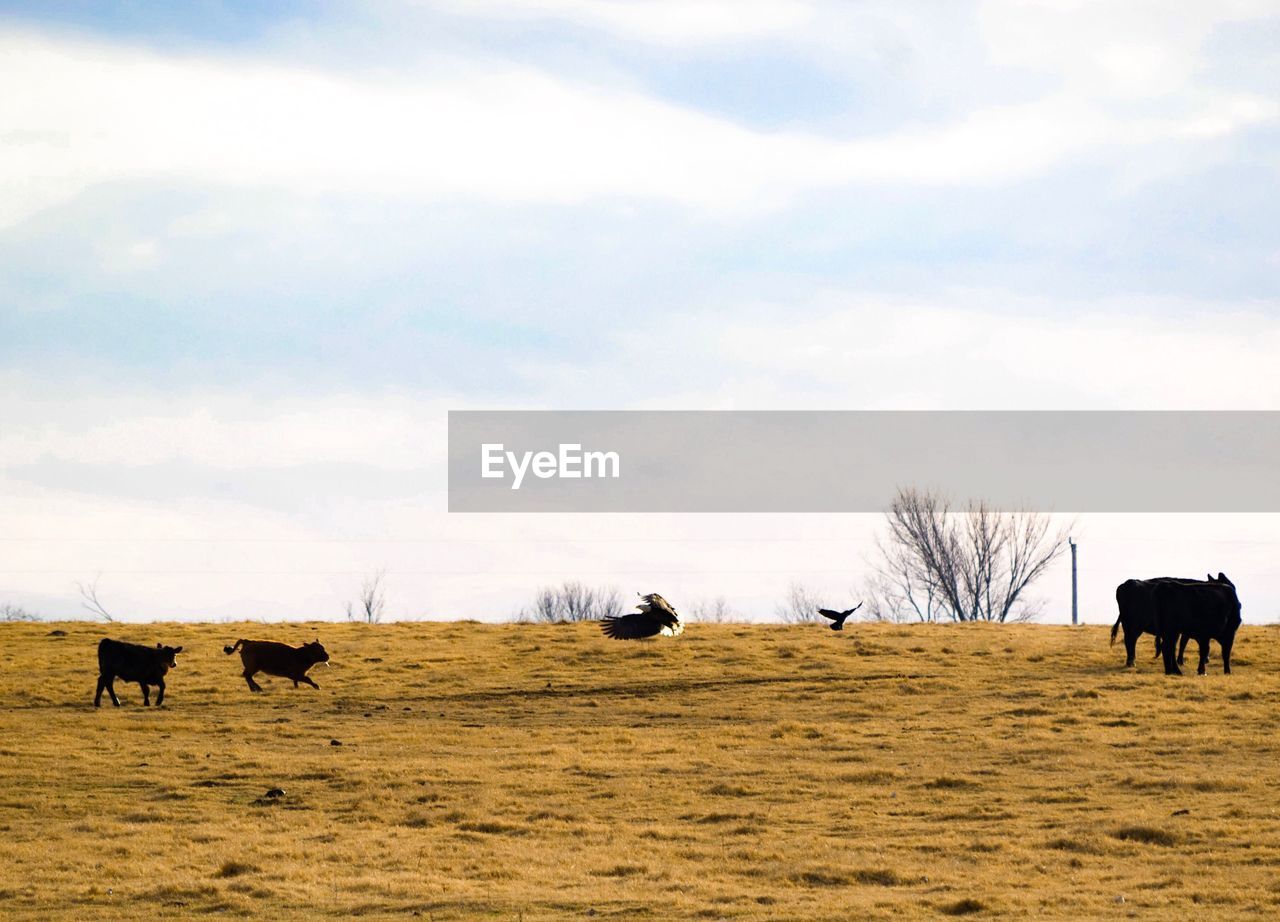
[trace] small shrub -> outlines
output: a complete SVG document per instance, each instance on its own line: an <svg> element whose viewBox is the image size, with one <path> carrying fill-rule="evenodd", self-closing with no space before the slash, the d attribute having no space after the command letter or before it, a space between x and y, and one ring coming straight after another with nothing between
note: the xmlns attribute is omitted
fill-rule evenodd
<svg viewBox="0 0 1280 922"><path fill-rule="evenodd" d="M882 886L895 886L907 882L892 869L862 869L854 872L854 878L859 884Z"/></svg>
<svg viewBox="0 0 1280 922"><path fill-rule="evenodd" d="M492 821L479 821L477 822L462 822L457 824L458 829L469 832L491 835L525 835L529 830L522 826Z"/></svg>
<svg viewBox="0 0 1280 922"><path fill-rule="evenodd" d="M617 864L610 868L591 872L594 876L603 877L622 878L646 874L648 870L647 866L639 865Z"/></svg>
<svg viewBox="0 0 1280 922"><path fill-rule="evenodd" d="M812 887L830 887L847 886L850 882L850 877L844 874L821 871L805 871L792 876L792 882Z"/></svg>
<svg viewBox="0 0 1280 922"><path fill-rule="evenodd" d="M978 784L967 779L951 777L942 777L925 783L923 787L930 789L953 790L979 787Z"/></svg>
<svg viewBox="0 0 1280 922"><path fill-rule="evenodd" d="M940 911L944 914L952 916L960 916L974 914L985 911L988 907L978 899L966 898L939 907Z"/></svg>
<svg viewBox="0 0 1280 922"><path fill-rule="evenodd" d="M233 878L258 871L257 867L251 864L232 860L228 860L223 863L214 875L214 877L222 879Z"/></svg>
<svg viewBox="0 0 1280 922"><path fill-rule="evenodd" d="M1145 826L1126 826L1115 830L1112 834L1115 838L1125 841L1129 841L1168 847L1176 844L1177 839L1174 834L1157 828Z"/></svg>
<svg viewBox="0 0 1280 922"><path fill-rule="evenodd" d="M1036 717L1049 715L1052 712L1042 707L1036 706L1030 706L1032 707L1016 708L1006 712L1007 716L1016 717Z"/></svg>
<svg viewBox="0 0 1280 922"><path fill-rule="evenodd" d="M1055 850L1086 854L1098 854L1102 851L1097 844L1090 841L1061 837L1047 843L1047 847Z"/></svg>
<svg viewBox="0 0 1280 922"><path fill-rule="evenodd" d="M728 797L745 797L754 796L755 792L739 786L721 783L713 786L707 790L707 794L711 796Z"/></svg>

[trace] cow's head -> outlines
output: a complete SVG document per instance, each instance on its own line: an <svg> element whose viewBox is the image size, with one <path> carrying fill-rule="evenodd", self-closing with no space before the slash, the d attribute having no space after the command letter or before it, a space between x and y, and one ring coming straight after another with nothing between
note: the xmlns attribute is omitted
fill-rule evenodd
<svg viewBox="0 0 1280 922"><path fill-rule="evenodd" d="M1235 585L1221 570L1216 577L1209 576L1208 581L1229 591L1230 604L1235 611L1228 611L1226 615L1227 625L1239 626L1242 621L1241 609L1242 609Z"/></svg>
<svg viewBox="0 0 1280 922"><path fill-rule="evenodd" d="M302 649L306 652L312 663L327 663L329 660L329 655L318 639L310 643L304 644Z"/></svg>
<svg viewBox="0 0 1280 922"><path fill-rule="evenodd" d="M1218 582L1223 585L1230 588L1231 594L1231 598L1234 603L1234 623L1237 627L1242 621L1242 616L1241 612L1242 608L1235 585L1224 573L1219 572L1218 577Z"/></svg>
<svg viewBox="0 0 1280 922"><path fill-rule="evenodd" d="M176 655L183 650L183 646L172 647L168 647L157 643L156 648L160 653L162 663L168 668L176 668Z"/></svg>

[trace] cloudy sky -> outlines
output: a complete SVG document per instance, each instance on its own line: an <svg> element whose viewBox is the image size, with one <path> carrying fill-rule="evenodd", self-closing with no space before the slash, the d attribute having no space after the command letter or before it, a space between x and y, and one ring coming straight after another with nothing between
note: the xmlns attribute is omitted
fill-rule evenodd
<svg viewBox="0 0 1280 922"><path fill-rule="evenodd" d="M575 577L685 602L718 595L760 619L795 578L841 599L861 580L875 516L449 516L445 510L445 411L464 408L901 409L1280 409L1280 223L1280 2L785 2L770 0L444 0L265 4L211 1L192 3L0 2L0 264L0 600L56 618L80 611L74 582L98 579L101 598L125 618L338 617L365 573L385 566L391 616L507 618L540 583ZM1240 583L1247 621L1280 617L1280 516L1085 516L1080 521L1084 615L1110 622L1113 585L1125 576L1226 570ZM1039 587L1052 621L1065 616L1068 584L1060 567Z"/></svg>

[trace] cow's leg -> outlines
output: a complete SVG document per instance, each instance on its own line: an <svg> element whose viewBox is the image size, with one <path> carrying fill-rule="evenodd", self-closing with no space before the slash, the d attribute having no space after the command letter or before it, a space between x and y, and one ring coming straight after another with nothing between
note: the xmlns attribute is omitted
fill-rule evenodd
<svg viewBox="0 0 1280 922"><path fill-rule="evenodd" d="M165 690L165 684L162 678L157 682L158 690L156 704L157 707L161 706L164 698Z"/></svg>
<svg viewBox="0 0 1280 922"><path fill-rule="evenodd" d="M151 703L150 701L149 688L145 682L139 682L140 688L141 688L144 700L144 706L149 707Z"/></svg>
<svg viewBox="0 0 1280 922"><path fill-rule="evenodd" d="M121 705L114 689L114 676L108 676L106 679L106 689L108 692L113 705L117 707Z"/></svg>
<svg viewBox="0 0 1280 922"><path fill-rule="evenodd" d="M304 682L316 689L320 688L317 683L308 676L304 675L299 677L299 681Z"/></svg>
<svg viewBox="0 0 1280 922"><path fill-rule="evenodd" d="M106 686L107 680L105 676L100 676L98 680L94 700L94 707L100 707L100 705L102 694Z"/></svg>
<svg viewBox="0 0 1280 922"><path fill-rule="evenodd" d="M1224 637L1220 641L1224 674L1231 674L1230 661L1231 652L1235 636L1229 635Z"/></svg>
<svg viewBox="0 0 1280 922"><path fill-rule="evenodd" d="M1164 659L1165 675L1181 675L1181 671L1178 667L1176 653L1178 638L1177 632L1164 635L1162 639L1162 650Z"/></svg>
<svg viewBox="0 0 1280 922"><path fill-rule="evenodd" d="M1133 631L1128 625L1124 625L1124 641L1126 652L1126 668L1133 667L1135 663L1136 649L1136 644L1141 632Z"/></svg>
<svg viewBox="0 0 1280 922"><path fill-rule="evenodd" d="M1207 638L1196 638L1199 652L1199 658L1197 668L1197 675L1205 675L1210 648L1210 640Z"/></svg>
<svg viewBox="0 0 1280 922"><path fill-rule="evenodd" d="M1179 643L1177 661L1180 666L1184 665L1185 661L1184 657L1186 648L1190 639L1190 635L1186 634L1183 634Z"/></svg>
<svg viewBox="0 0 1280 922"><path fill-rule="evenodd" d="M253 677L256 673L256 670L250 670L247 666L243 674L249 688L253 692L259 692L262 690L260 685L259 685L254 681Z"/></svg>

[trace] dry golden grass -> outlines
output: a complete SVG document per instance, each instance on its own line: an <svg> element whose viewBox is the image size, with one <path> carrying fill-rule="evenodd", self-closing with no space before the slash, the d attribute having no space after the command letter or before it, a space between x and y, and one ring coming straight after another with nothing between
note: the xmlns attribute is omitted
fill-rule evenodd
<svg viewBox="0 0 1280 922"><path fill-rule="evenodd" d="M1280 912L1280 823L1275 802L1280 694L1280 631L1247 626L1237 642L1237 673L1167 680L1150 658L1128 673L1101 628L852 625L840 635L819 626L692 625L681 639L634 643L606 642L595 625L81 625L0 625L0 917L145 919L219 914L277 919L414 916L433 919L826 919L967 916L1270 918ZM94 710L95 642L104 635L185 645L163 709L143 709L137 687L116 683L125 707ZM334 669L315 669L320 692L268 677L263 695L251 695L221 646L241 636L306 641L319 634L334 657Z"/></svg>

